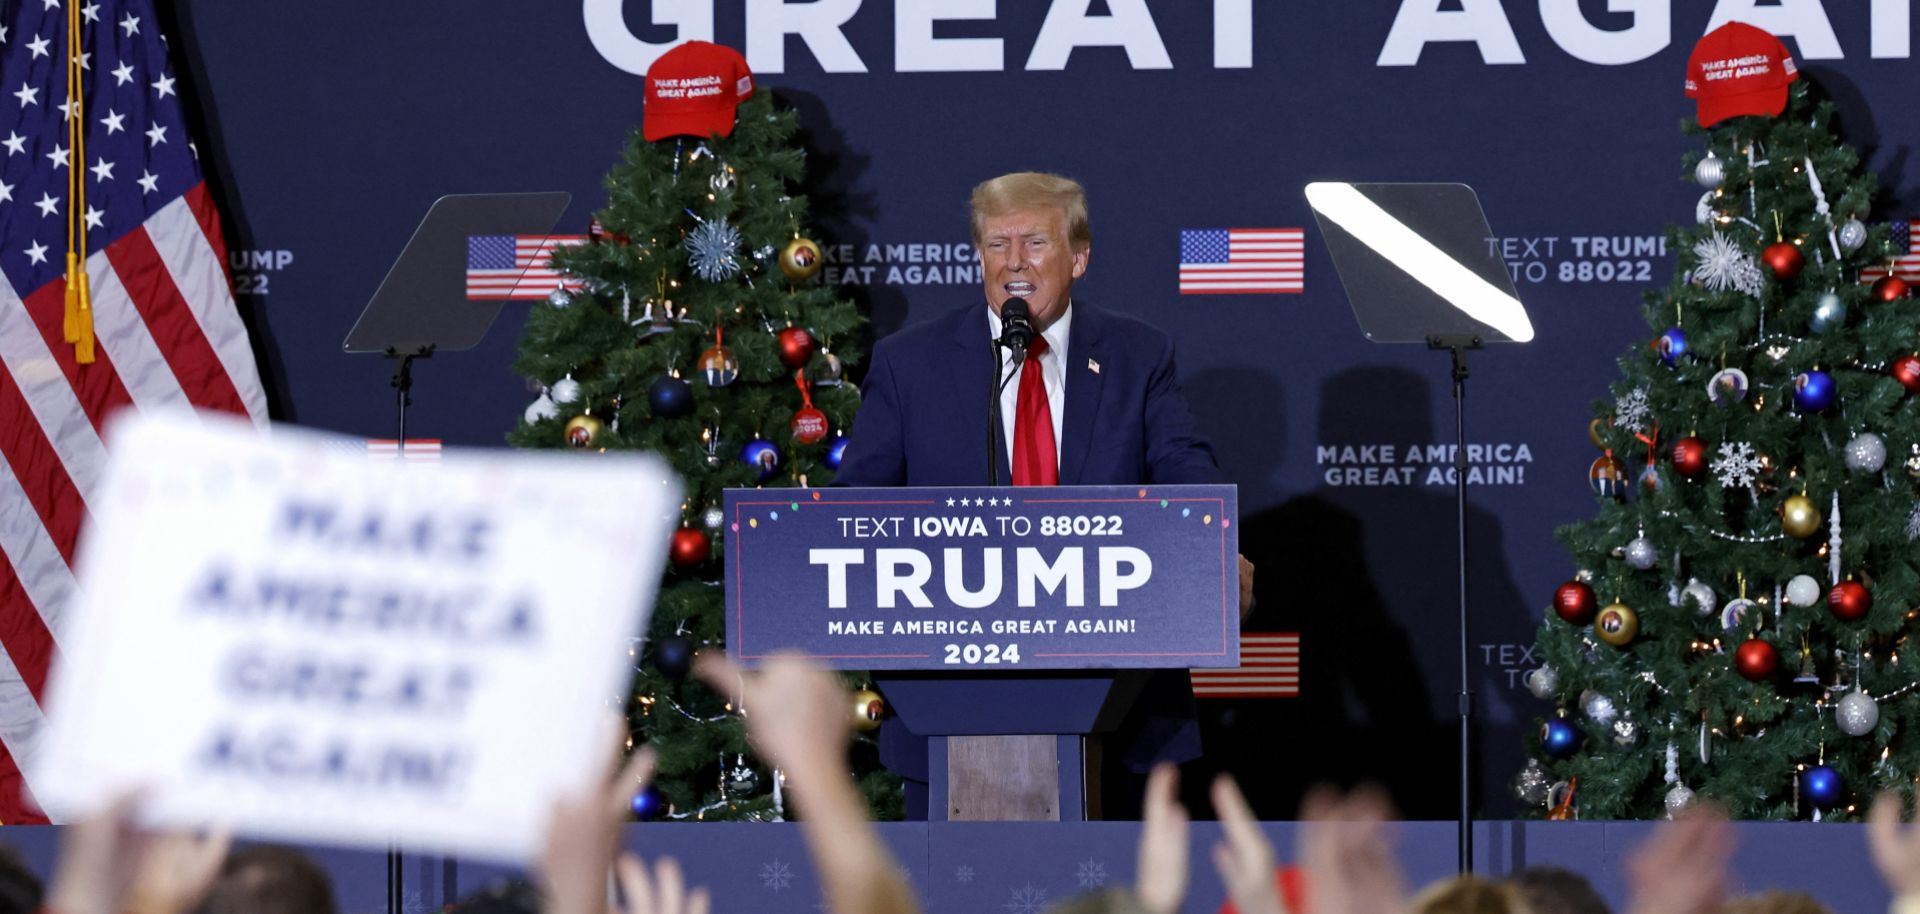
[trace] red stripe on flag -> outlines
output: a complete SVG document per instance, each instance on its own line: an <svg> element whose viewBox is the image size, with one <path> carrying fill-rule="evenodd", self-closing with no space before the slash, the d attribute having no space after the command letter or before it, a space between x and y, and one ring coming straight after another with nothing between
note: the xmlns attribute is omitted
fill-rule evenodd
<svg viewBox="0 0 1920 914"><path fill-rule="evenodd" d="M36 702L44 704L43 691L56 649L52 636L20 580L10 560L0 553L0 560L6 560L6 574L0 578L0 644L21 674L22 679Z"/></svg>
<svg viewBox="0 0 1920 914"><path fill-rule="evenodd" d="M232 272L217 209L205 182L203 181L182 195L212 249L226 279L228 291L232 293Z"/></svg>
<svg viewBox="0 0 1920 914"><path fill-rule="evenodd" d="M190 400L201 408L219 410L243 416L248 415L237 391L143 228L132 231L107 248L108 257L128 294Z"/></svg>
<svg viewBox="0 0 1920 914"><path fill-rule="evenodd" d="M85 500L73 482L53 445L10 372L0 368L0 454L12 469L33 508L66 562L72 565L79 528L86 514Z"/></svg>
<svg viewBox="0 0 1920 914"><path fill-rule="evenodd" d="M0 742L0 825L45 825L51 823L32 798L26 782L15 761L4 745Z"/></svg>
<svg viewBox="0 0 1920 914"><path fill-rule="evenodd" d="M74 346L64 340L64 279L55 279L25 299L24 304L96 431L102 428L106 416L120 407L132 404L131 396L120 379L104 347L96 347L96 362L83 368L74 358Z"/></svg>

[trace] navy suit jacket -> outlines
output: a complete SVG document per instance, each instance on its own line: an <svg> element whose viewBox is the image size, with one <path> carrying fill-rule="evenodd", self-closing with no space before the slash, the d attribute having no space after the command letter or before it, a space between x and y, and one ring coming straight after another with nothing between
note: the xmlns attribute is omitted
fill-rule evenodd
<svg viewBox="0 0 1920 914"><path fill-rule="evenodd" d="M834 484L852 486L970 486L987 484L989 406L995 357L984 304L976 304L903 329L879 341L861 390L862 402ZM1065 485L1208 484L1222 482L1217 464L1179 391L1171 340L1146 322L1074 302L1068 340L1059 483ZM1151 677L1113 739L1125 767L1142 772L1159 760L1183 761L1200 755L1197 714L1184 670L1169 670ZM880 744L883 762L911 779L926 780L925 745L889 726ZM1001 485L1012 480L1003 434L994 453Z"/></svg>
<svg viewBox="0 0 1920 914"><path fill-rule="evenodd" d="M900 330L878 342L862 388L862 403L834 484L856 486L958 486L987 484L988 420L994 357L984 305L976 304ZM1065 411L1062 421L1059 483L1065 485L1203 484L1222 481L1212 450L1200 434L1178 386L1171 340L1145 321L1076 303L1072 307L1065 371ZM1011 480L1003 434L994 456L1001 485Z"/></svg>

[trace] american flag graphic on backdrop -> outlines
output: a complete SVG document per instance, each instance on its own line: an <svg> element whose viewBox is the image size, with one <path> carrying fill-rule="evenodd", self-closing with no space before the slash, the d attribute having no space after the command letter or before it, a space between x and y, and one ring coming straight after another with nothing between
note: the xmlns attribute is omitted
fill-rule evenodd
<svg viewBox="0 0 1920 914"><path fill-rule="evenodd" d="M1240 639L1240 665L1227 669L1197 669L1190 671L1193 690L1197 698L1246 698L1297 697L1299 693L1300 659L1300 637L1298 633L1264 633L1242 632Z"/></svg>
<svg viewBox="0 0 1920 914"><path fill-rule="evenodd" d="M1909 283L1920 283L1920 255L1913 252L1911 244L1911 224L1907 221L1892 221L1890 225L1889 239L1893 255L1890 262L1884 262L1866 267L1861 270L1860 278L1862 282L1871 283L1887 276L1891 267L1892 274Z"/></svg>
<svg viewBox="0 0 1920 914"><path fill-rule="evenodd" d="M1225 229L1182 229L1180 239L1179 290L1181 294L1303 293L1304 231L1298 228L1229 228Z"/></svg>
<svg viewBox="0 0 1920 914"><path fill-rule="evenodd" d="M541 300L558 288L580 289L580 281L563 275L551 265L551 254L556 248L585 242L587 238L581 235L495 235L469 237L466 286L468 299Z"/></svg>
<svg viewBox="0 0 1920 914"><path fill-rule="evenodd" d="M264 425L268 410L248 338L232 297L221 230L183 115L179 89L148 0L80 0L80 7L37 0L0 6L0 265L0 555L0 823L46 821L21 798L22 770L30 770L45 723L39 700L78 586L71 568L75 543L107 459L100 428L113 410L192 406L238 414ZM96 361L81 365L63 333L69 176L81 171L86 201L76 211L89 230L85 266L91 282ZM78 14L85 63L81 81L83 154L69 147L68 14Z"/></svg>

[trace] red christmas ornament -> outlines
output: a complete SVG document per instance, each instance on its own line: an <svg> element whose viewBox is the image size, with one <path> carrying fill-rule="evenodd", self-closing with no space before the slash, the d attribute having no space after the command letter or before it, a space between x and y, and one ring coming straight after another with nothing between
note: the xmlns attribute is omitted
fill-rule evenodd
<svg viewBox="0 0 1920 914"><path fill-rule="evenodd" d="M1763 252L1762 259L1776 277L1781 280L1791 280L1800 274L1804 266L1804 258L1797 244L1781 241L1767 247Z"/></svg>
<svg viewBox="0 0 1920 914"><path fill-rule="evenodd" d="M1920 392L1920 356L1910 354L1894 360L1890 367L1890 374L1910 392Z"/></svg>
<svg viewBox="0 0 1920 914"><path fill-rule="evenodd" d="M1675 441L1672 452L1672 463L1677 473L1686 478L1696 478L1704 474L1709 466L1707 444L1696 436L1688 436Z"/></svg>
<svg viewBox="0 0 1920 914"><path fill-rule="evenodd" d="M1889 275L1878 280L1871 286L1871 291L1875 298L1883 302L1891 302L1907 297L1909 290L1909 286L1905 281L1895 276Z"/></svg>
<svg viewBox="0 0 1920 914"><path fill-rule="evenodd" d="M805 328L789 327L779 331L777 335L778 357L787 368L796 370L804 368L815 352L817 345L812 335Z"/></svg>
<svg viewBox="0 0 1920 914"><path fill-rule="evenodd" d="M804 445L816 444L827 436L829 429L828 419L823 412L809 405L797 410L791 418L792 437L798 443Z"/></svg>
<svg viewBox="0 0 1920 914"><path fill-rule="evenodd" d="M1750 681L1759 682L1769 679L1777 673L1779 666L1779 654L1771 643L1758 638L1751 638L1740 645L1735 653L1734 666L1739 674Z"/></svg>
<svg viewBox="0 0 1920 914"><path fill-rule="evenodd" d="M689 527L683 527L674 531L671 541L670 559L676 567L689 568L705 563L711 556L711 542L704 531Z"/></svg>
<svg viewBox="0 0 1920 914"><path fill-rule="evenodd" d="M1576 580L1563 583L1556 591L1554 598L1554 610L1559 617L1572 625L1585 625L1593 620L1597 611L1597 601L1595 593L1589 585L1584 582Z"/></svg>
<svg viewBox="0 0 1920 914"><path fill-rule="evenodd" d="M1865 586L1855 581L1845 581L1835 586L1828 594L1829 609L1836 618L1847 622L1858 621L1866 616L1872 605L1872 595Z"/></svg>

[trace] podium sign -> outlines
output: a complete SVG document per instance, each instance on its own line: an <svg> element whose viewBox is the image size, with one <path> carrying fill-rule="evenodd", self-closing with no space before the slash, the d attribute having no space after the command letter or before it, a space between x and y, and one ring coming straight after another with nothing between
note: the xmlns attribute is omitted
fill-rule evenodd
<svg viewBox="0 0 1920 914"><path fill-rule="evenodd" d="M1118 487L736 489L725 492L727 641L734 656L749 664L781 651L803 653L836 667L887 670L1002 671L1060 669L1233 667L1238 661L1237 489L1230 485Z"/></svg>

